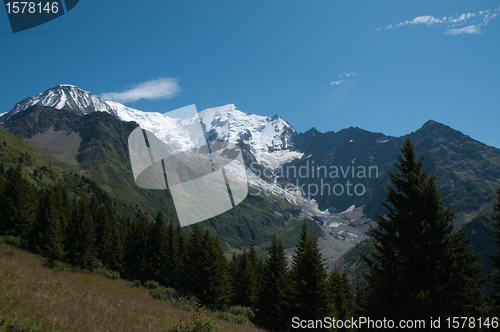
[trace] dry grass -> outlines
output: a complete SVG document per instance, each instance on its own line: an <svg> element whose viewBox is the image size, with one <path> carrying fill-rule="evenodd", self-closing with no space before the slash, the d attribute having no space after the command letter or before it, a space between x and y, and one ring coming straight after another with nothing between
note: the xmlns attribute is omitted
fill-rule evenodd
<svg viewBox="0 0 500 332"><path fill-rule="evenodd" d="M162 302L152 299L145 288L130 288L124 280L115 281L94 273L75 273L51 270L43 266L43 260L37 256L3 243L0 247L0 331L118 331L168 331L177 323L191 317L192 313L178 308L172 307ZM223 331L263 331L254 327L220 321Z"/></svg>

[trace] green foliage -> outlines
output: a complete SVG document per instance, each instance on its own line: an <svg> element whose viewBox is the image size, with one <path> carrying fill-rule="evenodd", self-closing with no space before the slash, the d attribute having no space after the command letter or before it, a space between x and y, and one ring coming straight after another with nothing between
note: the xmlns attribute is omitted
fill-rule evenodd
<svg viewBox="0 0 500 332"><path fill-rule="evenodd" d="M151 288L149 292L150 295L155 299L163 301L169 301L177 299L181 297L179 293L176 289L172 288L168 288L163 286L158 286L160 287Z"/></svg>
<svg viewBox="0 0 500 332"><path fill-rule="evenodd" d="M141 287L142 285L141 281L139 280L135 280L128 283L129 288L130 287Z"/></svg>
<svg viewBox="0 0 500 332"><path fill-rule="evenodd" d="M21 245L21 237L19 237L8 235L10 236L0 236L0 244L4 243L8 244L18 247L22 246Z"/></svg>
<svg viewBox="0 0 500 332"><path fill-rule="evenodd" d="M255 252L252 247L252 254L248 253L245 248L239 261L235 267L236 268L235 273L232 274L233 278L233 298L232 302L249 307L255 307L258 300L258 287L259 283L257 261L255 256Z"/></svg>
<svg viewBox="0 0 500 332"><path fill-rule="evenodd" d="M147 254L150 229L150 225L147 216L143 215L137 220L131 222L128 231L126 250L127 250L125 259L126 261L125 268L127 276L132 279L138 279L144 282L148 279L148 267Z"/></svg>
<svg viewBox="0 0 500 332"><path fill-rule="evenodd" d="M94 219L93 221L90 200L85 196L76 202L73 208L72 217L68 227L69 227L68 233L69 233L67 246L69 262L85 270L93 271L97 260L97 250L95 246L96 237Z"/></svg>
<svg viewBox="0 0 500 332"><path fill-rule="evenodd" d="M188 242L185 266L186 280L189 287L199 298L204 305L212 305L219 309L224 308L228 303L230 299L230 293L228 273L228 264L223 251L217 238L211 235L208 229L202 230L199 224L195 224L189 237Z"/></svg>
<svg viewBox="0 0 500 332"><path fill-rule="evenodd" d="M221 328L217 321L213 316L206 312L202 310L198 310L189 320L183 323L182 322L174 327L174 328L169 331L173 332L216 332L221 331Z"/></svg>
<svg viewBox="0 0 500 332"><path fill-rule="evenodd" d="M153 280L149 280L144 283L144 287L148 288L149 289L155 289L159 287L159 283Z"/></svg>
<svg viewBox="0 0 500 332"><path fill-rule="evenodd" d="M418 318L460 316L470 316L475 314L473 309L478 306L481 300L481 293L478 286L478 280L481 273L481 267L476 261L478 257L471 250L464 232L453 234L453 214L450 208L445 208L435 177L422 170L423 156L416 158L413 145L408 138L401 150L394 172L388 172L392 185L387 187L386 200L382 202L387 211L384 216L376 214L376 220L379 227L370 231L375 240L374 250L370 250L371 257L363 257L370 267L370 272L366 276L367 281L365 314L373 318Z"/></svg>
<svg viewBox="0 0 500 332"><path fill-rule="evenodd" d="M301 319L311 320L321 319L332 313L332 309L330 304L326 280L327 281L326 264L321 254L316 237L308 232L307 225L304 221L302 226L301 235L294 254L293 254L290 274L291 280L291 288L289 302L291 317L301 317Z"/></svg>
<svg viewBox="0 0 500 332"><path fill-rule="evenodd" d="M55 261L64 259L66 254L65 245L66 240L65 235L71 215L71 204L67 193L67 189L59 185L52 185L48 190L44 192L40 198L40 202L35 225L34 226L31 233L31 245L34 250L47 258L47 262L49 266L54 266Z"/></svg>
<svg viewBox="0 0 500 332"><path fill-rule="evenodd" d="M236 306L230 306L227 310L220 312L216 312L217 317L234 323L248 325L252 325L251 321L256 316L251 308L238 305Z"/></svg>
<svg viewBox="0 0 500 332"><path fill-rule="evenodd" d="M490 307L491 305L490 313L495 316L500 316L500 187L497 191L497 200L494 206L494 214L492 215L493 223L493 227L492 231L494 236L491 240L496 246L495 254L489 255L493 269L493 272L489 276L489 285L492 289L490 293L491 301Z"/></svg>
<svg viewBox="0 0 500 332"><path fill-rule="evenodd" d="M279 330L288 324L288 318L287 311L290 305L289 300L290 283L289 274L287 267L287 260L282 241L278 238L276 234L273 234L271 245L268 250L267 258L264 266L262 270L262 285L260 289L258 306L257 311L257 320L261 326L274 330Z"/></svg>
<svg viewBox="0 0 500 332"><path fill-rule="evenodd" d="M148 259L148 278L159 280L162 284L166 284L165 279L169 272L168 268L166 263L169 257L168 230L163 216L163 212L159 210L155 219L155 222L151 228L149 234L147 253Z"/></svg>
<svg viewBox="0 0 500 332"><path fill-rule="evenodd" d="M3 190L4 194L0 196L0 213L1 217L0 230L0 234L20 236L22 241L26 241L36 218L37 202L34 189L23 174L21 163L15 168L10 167L7 173L8 180L5 182ZM22 243L24 247L27 243Z"/></svg>
<svg viewBox="0 0 500 332"><path fill-rule="evenodd" d="M346 271L340 272L335 265L329 276L327 286L328 292L330 296L329 298L331 302L330 305L335 308L334 312L337 319L345 321L353 317L355 303L355 299L351 289L351 284L347 276ZM340 331L344 331L346 329L340 329Z"/></svg>

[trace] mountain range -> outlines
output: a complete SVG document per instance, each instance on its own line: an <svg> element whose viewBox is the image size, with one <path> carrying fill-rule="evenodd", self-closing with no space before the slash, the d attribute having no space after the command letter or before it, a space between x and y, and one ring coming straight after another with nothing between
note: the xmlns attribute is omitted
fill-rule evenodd
<svg viewBox="0 0 500 332"><path fill-rule="evenodd" d="M186 135L192 128L195 117L199 119L207 142L234 142L241 148L247 169L247 178L251 189L247 199L230 211L205 222L229 248L241 248L253 242L263 249L274 230L279 229L283 232L298 219L305 218L315 221L323 253L329 264L339 263L343 254L368 237L368 226L373 223L374 211L384 214L380 199L389 183L387 172L392 170L405 138L388 136L352 127L335 132L322 133L313 128L300 134L285 120L279 116L262 116L244 113L233 104L206 109L188 118L177 118L174 113L143 112L115 102L105 101L93 94L71 85L58 85L42 93L26 98L0 117L0 127L25 141L43 158L64 169L85 174L118 199L133 207L153 213L159 208L175 219L175 211L169 191L152 191L139 188L134 182L128 156L127 137L139 125L175 149L185 150L200 144ZM500 150L477 141L443 124L430 120L415 132L409 133L418 154L425 155L424 166L435 175L443 193L447 198L446 203L455 209L455 228L458 229L469 223L477 216L484 217L495 197L495 190L500 187Z"/></svg>

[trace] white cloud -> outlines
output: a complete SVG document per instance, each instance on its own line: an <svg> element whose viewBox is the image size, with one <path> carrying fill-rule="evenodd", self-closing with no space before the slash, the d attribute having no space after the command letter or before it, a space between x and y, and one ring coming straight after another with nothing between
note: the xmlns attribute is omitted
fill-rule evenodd
<svg viewBox="0 0 500 332"><path fill-rule="evenodd" d="M478 34L482 32L481 27L485 26L493 19L498 16L498 13L493 13L489 10L484 10L479 12L479 16L475 13L465 13L455 17L448 17L438 18L429 15L423 16L419 16L410 21L401 22L395 25L390 24L384 28L378 28L374 31L379 31L383 29L387 29L398 28L403 26L421 24L429 26L434 25L446 26L445 34L449 35L466 34ZM500 13L500 7L493 10ZM475 21L476 18L481 21L479 23Z"/></svg>
<svg viewBox="0 0 500 332"><path fill-rule="evenodd" d="M479 34L482 32L480 28L478 26L474 25L470 25L470 26L459 28L450 29L446 31L445 30L445 34L450 35L455 35L464 33L467 34Z"/></svg>
<svg viewBox="0 0 500 332"><path fill-rule="evenodd" d="M346 72L339 75L340 78L349 77L353 76L354 77L358 74L354 72Z"/></svg>
<svg viewBox="0 0 500 332"><path fill-rule="evenodd" d="M100 97L105 100L120 102L134 102L141 99L151 100L166 99L170 99L176 96L181 90L181 89L176 78L160 78L147 81L136 85L130 89L120 92L110 92L101 94Z"/></svg>
<svg viewBox="0 0 500 332"><path fill-rule="evenodd" d="M334 81L329 84L332 85L337 85L337 86L341 84L341 83L345 81L346 80L337 80L339 81Z"/></svg>

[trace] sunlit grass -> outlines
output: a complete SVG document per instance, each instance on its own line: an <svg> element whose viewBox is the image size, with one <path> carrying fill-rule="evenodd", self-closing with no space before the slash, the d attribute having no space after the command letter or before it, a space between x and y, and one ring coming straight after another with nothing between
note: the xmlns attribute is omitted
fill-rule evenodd
<svg viewBox="0 0 500 332"><path fill-rule="evenodd" d="M191 317L191 312L170 306L163 302L152 299L147 289L140 287L129 288L126 280L112 280L96 273L57 271L44 267L44 260L40 257L5 244L0 244L0 331L10 331L14 325L20 331L169 331L174 325ZM224 331L262 331L254 327L219 321Z"/></svg>

